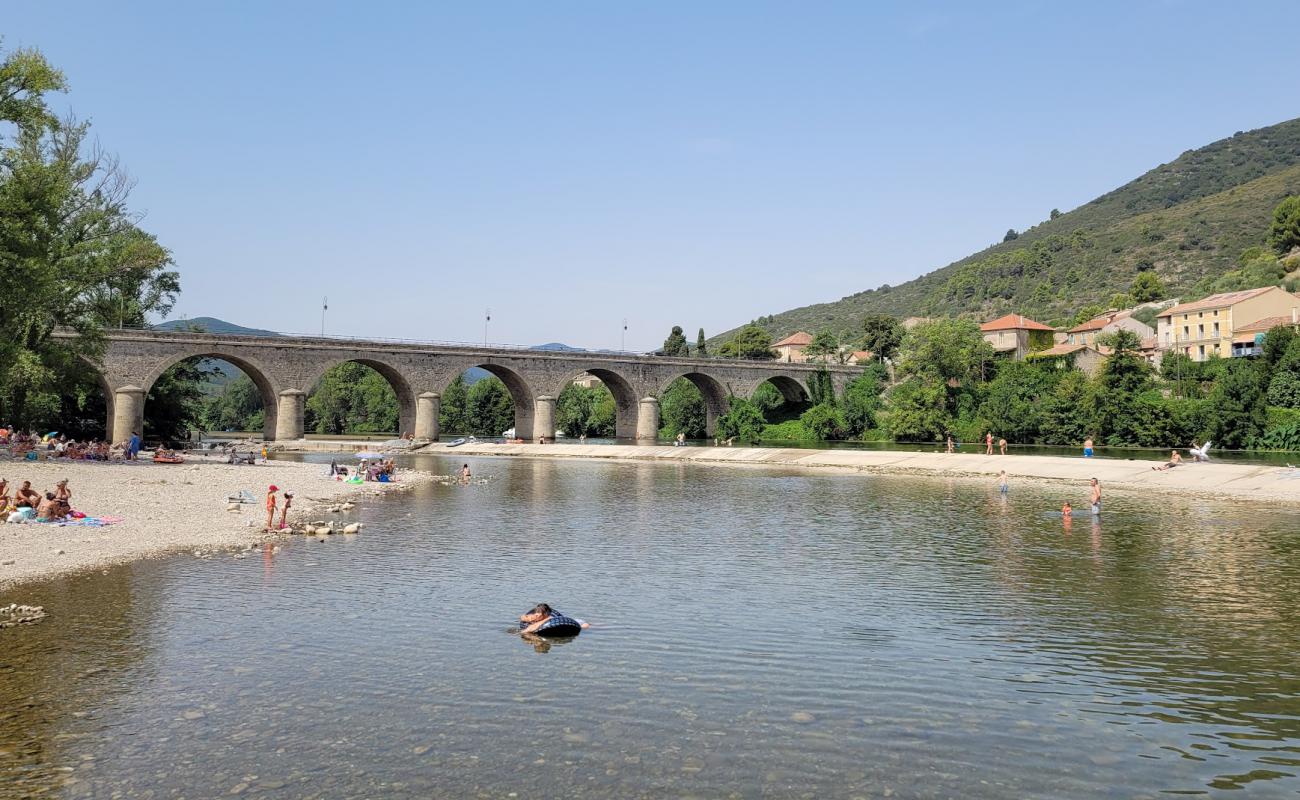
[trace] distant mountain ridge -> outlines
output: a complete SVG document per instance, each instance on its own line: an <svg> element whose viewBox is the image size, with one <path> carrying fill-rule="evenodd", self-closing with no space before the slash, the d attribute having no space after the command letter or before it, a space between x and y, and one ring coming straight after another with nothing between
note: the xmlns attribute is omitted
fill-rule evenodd
<svg viewBox="0 0 1300 800"><path fill-rule="evenodd" d="M832 302L815 304L756 319L776 339L798 330L854 333L867 313L884 313L896 316L967 316L989 319L1012 311L1057 324L1084 305L1105 305L1114 294L1126 292L1139 271L1153 269L1172 295L1187 294L1202 278L1218 276L1236 267L1236 259L1245 248L1264 243L1274 206L1289 194L1300 194L1300 118L1232 136L1183 154L1083 206L1041 222L1016 236L902 284L863 291ZM711 339L715 343L730 337L732 330Z"/></svg>
<svg viewBox="0 0 1300 800"><path fill-rule="evenodd" d="M165 321L152 326L156 330L167 330L180 331L196 329L211 333L241 335L278 337L283 335L269 330L245 327L216 318L210 317L195 317L193 318Z"/></svg>

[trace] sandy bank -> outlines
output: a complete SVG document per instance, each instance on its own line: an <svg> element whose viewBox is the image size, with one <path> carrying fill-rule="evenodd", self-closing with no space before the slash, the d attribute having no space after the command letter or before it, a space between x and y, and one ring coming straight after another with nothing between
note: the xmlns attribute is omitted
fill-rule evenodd
<svg viewBox="0 0 1300 800"><path fill-rule="evenodd" d="M992 480L1004 469L1012 478L1081 483L1095 476L1106 488L1154 493L1190 494L1275 503L1300 503L1300 469L1223 463L1185 464L1168 471L1154 471L1152 461L1052 456L956 454L920 452L723 447L600 445L475 444L449 448L439 443L420 450L430 454L567 458L591 458L802 467L806 468L848 470L879 474L986 477Z"/></svg>
<svg viewBox="0 0 1300 800"><path fill-rule="evenodd" d="M275 536L262 533L265 517L263 502L268 484L295 492L290 521L322 517L320 507L345 497L405 490L430 478L422 473L402 471L396 484L370 483L358 486L327 479L320 464L284 462L242 466L198 460L180 465L0 461L0 476L9 479L12 489L29 479L36 490L52 489L59 479L67 478L73 494L73 508L92 516L123 516L123 522L104 527L62 527L44 524L0 524L0 590L18 583L181 550L244 546ZM241 506L238 512L228 511L226 497L243 489L251 491L258 503Z"/></svg>

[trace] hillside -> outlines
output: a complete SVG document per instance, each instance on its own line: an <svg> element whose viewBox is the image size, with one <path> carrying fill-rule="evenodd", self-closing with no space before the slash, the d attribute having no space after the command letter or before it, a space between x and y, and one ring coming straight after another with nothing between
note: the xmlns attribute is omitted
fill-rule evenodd
<svg viewBox="0 0 1300 800"><path fill-rule="evenodd" d="M900 316L966 315L985 318L1015 311L1049 322L1062 322L1084 304L1104 304L1114 293L1127 291L1139 269L1154 269L1172 295L1189 294L1199 279L1232 270L1242 249L1264 243L1273 207L1288 194L1300 194L1300 119L1236 135L1183 155L1086 204L1022 232L1018 238L1003 242L898 286L885 285L831 302L794 309L756 320L777 338L798 330L853 331L868 312ZM714 338L727 339L731 331Z"/></svg>
<svg viewBox="0 0 1300 800"><path fill-rule="evenodd" d="M183 320L171 320L151 326L157 330L201 330L205 332L220 334L230 334L256 336L280 336L281 334L268 330L245 327L216 318L208 317L197 317Z"/></svg>

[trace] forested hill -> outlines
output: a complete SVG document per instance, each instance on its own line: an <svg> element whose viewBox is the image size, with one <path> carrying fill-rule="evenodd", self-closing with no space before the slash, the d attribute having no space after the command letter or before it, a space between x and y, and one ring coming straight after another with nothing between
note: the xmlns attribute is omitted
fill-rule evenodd
<svg viewBox="0 0 1300 800"><path fill-rule="evenodd" d="M1128 291L1138 271L1153 268L1173 296L1195 294L1198 282L1232 270L1244 248L1265 243L1273 208L1288 194L1300 194L1300 123L1299 119L1233 136L1191 151L1072 211L1055 216L1010 239L906 283L861 292L834 302L808 306L757 319L776 338L798 330L852 332L867 313L913 316L965 315L988 318L1014 311L1048 322L1065 322L1081 305L1104 304L1115 294Z"/></svg>

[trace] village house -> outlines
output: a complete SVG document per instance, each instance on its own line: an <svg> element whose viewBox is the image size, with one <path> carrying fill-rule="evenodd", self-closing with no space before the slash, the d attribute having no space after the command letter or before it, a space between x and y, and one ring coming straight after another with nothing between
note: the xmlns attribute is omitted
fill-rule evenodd
<svg viewBox="0 0 1300 800"><path fill-rule="evenodd" d="M1268 317L1240 327L1234 332L1232 344L1232 355L1236 357L1259 355L1262 351L1262 343L1266 334L1275 327L1288 326L1294 329L1300 330L1300 307L1293 308L1290 315L1281 315Z"/></svg>
<svg viewBox="0 0 1300 800"><path fill-rule="evenodd" d="M1083 344L1073 344L1066 342L1056 344L1046 349L1030 353L1027 358L1037 361L1041 359L1053 361L1062 369L1072 368L1081 370L1092 376L1096 375L1105 361L1105 354L1096 347Z"/></svg>
<svg viewBox="0 0 1300 800"><path fill-rule="evenodd" d="M1127 330L1133 333L1141 340L1156 336L1156 329L1132 317L1132 310L1111 310L1066 330L1065 344L1098 347L1098 338L1102 336L1112 334L1119 330Z"/></svg>
<svg viewBox="0 0 1300 800"><path fill-rule="evenodd" d="M1234 356L1234 344L1239 330L1245 336L1248 326L1270 317L1290 317L1300 309L1300 297L1275 286L1217 294L1193 302L1179 304L1158 314L1158 345L1161 350L1183 352L1196 361L1202 361L1212 356L1229 357ZM1245 346L1237 348L1237 355L1247 355Z"/></svg>
<svg viewBox="0 0 1300 800"><path fill-rule="evenodd" d="M1025 358L1030 352L1047 349L1053 345L1054 328L1021 315L1010 314L982 324L980 328L985 340L1000 354L1007 355L1017 360Z"/></svg>
<svg viewBox="0 0 1300 800"><path fill-rule="evenodd" d="M801 363L806 362L805 349L813 340L813 336L806 332L798 331L771 345L773 349L777 352L779 361L794 363Z"/></svg>

